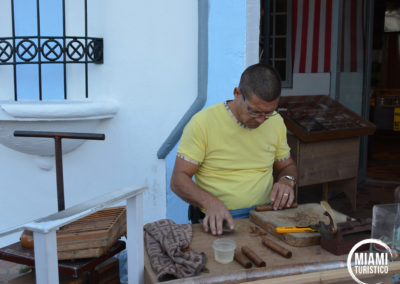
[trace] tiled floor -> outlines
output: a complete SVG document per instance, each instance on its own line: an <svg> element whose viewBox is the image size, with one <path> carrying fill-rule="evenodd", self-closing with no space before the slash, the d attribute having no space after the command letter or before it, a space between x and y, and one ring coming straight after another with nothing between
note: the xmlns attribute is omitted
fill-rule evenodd
<svg viewBox="0 0 400 284"><path fill-rule="evenodd" d="M5 261L0 260L0 284L7 283L8 283L8 281L13 279L30 271L30 268L26 266L17 264L11 262Z"/></svg>

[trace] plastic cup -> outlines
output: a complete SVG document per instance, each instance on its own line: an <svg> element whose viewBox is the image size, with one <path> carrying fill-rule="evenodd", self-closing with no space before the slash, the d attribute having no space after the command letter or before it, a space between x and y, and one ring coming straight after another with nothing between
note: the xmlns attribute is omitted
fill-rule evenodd
<svg viewBox="0 0 400 284"><path fill-rule="evenodd" d="M234 257L234 253L236 246L235 242L231 239L227 238L219 238L221 239L217 239L213 242L214 256L216 261L222 264L226 264L232 262Z"/></svg>

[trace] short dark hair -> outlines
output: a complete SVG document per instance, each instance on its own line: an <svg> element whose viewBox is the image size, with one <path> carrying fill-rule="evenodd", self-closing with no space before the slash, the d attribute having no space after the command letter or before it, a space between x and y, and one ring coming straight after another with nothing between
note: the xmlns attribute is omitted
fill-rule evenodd
<svg viewBox="0 0 400 284"><path fill-rule="evenodd" d="M279 74L274 67L267 64L263 64L259 63L248 67L242 74L240 79L239 88L243 95L249 98L254 95L255 95L263 100L268 102L272 101L276 99L280 96L281 90L281 82Z"/></svg>

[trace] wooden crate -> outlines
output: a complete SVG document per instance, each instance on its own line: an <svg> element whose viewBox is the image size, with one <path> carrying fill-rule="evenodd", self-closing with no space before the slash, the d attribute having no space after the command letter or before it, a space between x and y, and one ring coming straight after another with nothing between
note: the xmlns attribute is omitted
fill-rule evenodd
<svg viewBox="0 0 400 284"><path fill-rule="evenodd" d="M117 258L112 257L100 264L93 268L90 272L88 271L76 278L69 275L59 275L59 283L62 284L93 284L91 283L100 284L120 284L119 267L119 262ZM6 283L13 284L35 284L36 282L35 272L33 268L29 273L22 274L24 275L17 276Z"/></svg>
<svg viewBox="0 0 400 284"><path fill-rule="evenodd" d="M288 135L288 143L291 148L291 153L298 166L298 186L304 186L352 178L357 176L358 169L359 137L354 138L333 140L331 140L305 143L293 135Z"/></svg>
<svg viewBox="0 0 400 284"><path fill-rule="evenodd" d="M319 184L323 184L323 199L327 200L330 192L336 189L342 190L350 200L353 209L356 208L357 180L358 170L359 148L359 137L321 141L309 142L304 142L293 135L288 135L288 143L291 148L291 154L297 165L298 173L298 182L296 186L296 196L298 186L305 186Z"/></svg>
<svg viewBox="0 0 400 284"><path fill-rule="evenodd" d="M107 208L85 217L60 228L57 232L58 258L60 260L98 257L102 255L122 236L126 234L126 211L125 206Z"/></svg>

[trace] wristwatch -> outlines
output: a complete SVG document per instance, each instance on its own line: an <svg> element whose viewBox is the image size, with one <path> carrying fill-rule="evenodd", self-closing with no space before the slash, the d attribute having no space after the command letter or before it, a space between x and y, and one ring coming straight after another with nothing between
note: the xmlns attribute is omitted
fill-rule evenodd
<svg viewBox="0 0 400 284"><path fill-rule="evenodd" d="M294 186L293 184L294 187L297 183L297 181L295 177L289 175L285 175L285 176L280 177L279 181L280 180L284 178L285 178L294 182Z"/></svg>

